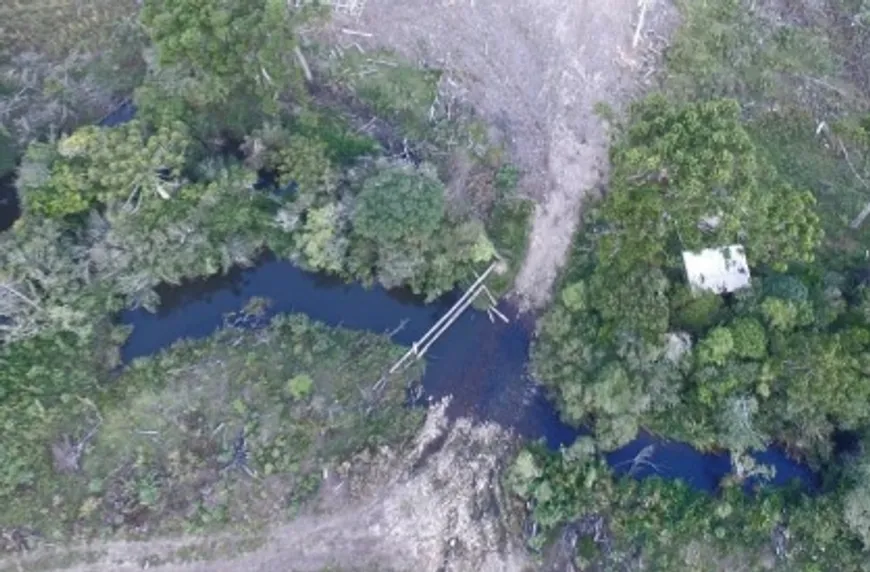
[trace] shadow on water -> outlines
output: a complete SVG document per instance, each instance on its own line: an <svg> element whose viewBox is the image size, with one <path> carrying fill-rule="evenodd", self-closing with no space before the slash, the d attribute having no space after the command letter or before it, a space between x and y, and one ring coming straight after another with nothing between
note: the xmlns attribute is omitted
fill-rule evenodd
<svg viewBox="0 0 870 572"><path fill-rule="evenodd" d="M97 123L103 127L114 127L130 121L133 119L136 113L136 109L131 100L124 100Z"/></svg>
<svg viewBox="0 0 870 572"><path fill-rule="evenodd" d="M153 354L180 339L207 337L222 325L224 314L240 310L252 296L266 297L272 301L270 313L297 312L330 325L382 333L393 332L393 340L407 346L421 337L457 299L451 294L428 306L411 295L351 284L300 270L289 262L269 259L254 268L234 270L227 275L195 282L161 292L163 304L157 315L141 310L124 312L121 321L136 328L123 350L124 361ZM429 351L423 384L426 398L435 400L452 394L451 413L499 423L528 439L543 438L552 449L571 444L582 432L562 423L552 402L528 375L527 364L534 323L529 319L517 316L516 310L504 304L499 308L512 319L510 324L491 322L484 312L467 311ZM643 433L635 441L607 456L616 472L640 478L653 475L681 479L694 488L713 492L731 467L728 453L702 453L685 444L663 440ZM808 468L791 460L777 447L757 454L756 459L777 469L772 485L785 485L797 478L807 488L816 489L818 479ZM644 463L634 463L635 456L649 446L653 452Z"/></svg>
<svg viewBox="0 0 870 572"><path fill-rule="evenodd" d="M0 232L9 229L19 217L21 213L15 182L16 175L14 171L0 178Z"/></svg>

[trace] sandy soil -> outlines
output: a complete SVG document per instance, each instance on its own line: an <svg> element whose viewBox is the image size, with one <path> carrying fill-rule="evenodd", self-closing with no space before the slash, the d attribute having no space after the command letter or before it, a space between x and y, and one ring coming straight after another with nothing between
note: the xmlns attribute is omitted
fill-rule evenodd
<svg viewBox="0 0 870 572"><path fill-rule="evenodd" d="M496 425L476 425L462 419L448 426L442 405L431 412L422 433L404 455L396 456L387 451L368 459L361 458L330 476L320 489L325 492L316 509L270 531L257 550L236 554L233 545L243 544L231 536L203 538L183 538L150 542L108 542L72 550L82 556L93 550L88 562L64 568L72 572L111 572L146 568L163 572L319 572L323 570L483 572L521 572L530 568L525 550L518 544L518 526L507 515L499 481L504 462L508 462L514 440ZM62 561L59 554L39 549L20 561L0 560L0 571L60 569L36 564L47 560ZM211 560L184 562L192 551L198 558L211 555Z"/></svg>
<svg viewBox="0 0 870 572"><path fill-rule="evenodd" d="M340 31L349 40L396 49L403 55L447 71L468 99L489 122L505 129L513 159L524 169L523 191L538 201L529 253L517 280L516 293L523 308L538 309L545 305L569 249L584 198L605 185L608 167L608 134L606 125L594 112L595 103L604 102L617 110L643 86L652 56L650 48L660 40L659 32L670 27L673 18L667 0L647 0L643 30L633 47L636 25L640 12L638 0L368 0L359 15L338 17L337 28L373 35L368 37Z"/></svg>

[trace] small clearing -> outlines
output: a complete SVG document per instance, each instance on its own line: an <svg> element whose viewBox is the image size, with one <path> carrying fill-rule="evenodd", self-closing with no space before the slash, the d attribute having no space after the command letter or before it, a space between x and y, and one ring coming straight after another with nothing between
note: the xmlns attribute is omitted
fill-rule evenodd
<svg viewBox="0 0 870 572"><path fill-rule="evenodd" d="M515 440L496 425L476 425L466 420L446 421L446 402L433 408L419 436L402 455L384 449L379 454L359 457L333 473L326 473L317 507L286 524L276 526L254 541L230 534L140 542L104 542L67 551L36 550L19 560L0 560L2 572L64 569L73 572L103 572L146 569L164 572L319 572L324 570L367 571L521 572L530 568L526 552L519 544L518 524L512 521L499 483L504 462L509 461Z"/></svg>
<svg viewBox="0 0 870 572"><path fill-rule="evenodd" d="M601 103L618 110L639 92L652 75L657 51L665 39L657 30L671 29L674 14L666 0L370 0L352 3L353 11L336 15L336 34L348 45L394 49L408 58L445 71L451 91L459 91L489 123L501 128L513 159L523 170L521 190L537 202L529 251L514 288L524 309L540 309L548 302L552 287L567 256L585 196L602 190L607 178L609 138L606 122L594 111Z"/></svg>

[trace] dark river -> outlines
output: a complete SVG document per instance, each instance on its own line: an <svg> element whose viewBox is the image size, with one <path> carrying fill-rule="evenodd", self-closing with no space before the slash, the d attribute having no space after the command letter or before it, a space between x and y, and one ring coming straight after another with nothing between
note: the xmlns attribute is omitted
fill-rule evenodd
<svg viewBox="0 0 870 572"><path fill-rule="evenodd" d="M16 190L14 185L15 175L16 174L12 173L0 178L0 232L11 227L20 215L20 208Z"/></svg>
<svg viewBox="0 0 870 572"><path fill-rule="evenodd" d="M253 269L242 270L161 292L162 307L155 315L143 310L123 312L121 320L135 328L122 353L125 361L152 354L183 338L206 338L222 325L224 314L241 310L251 297L265 297L271 300L270 313L298 312L330 325L385 334L405 324L392 338L400 344L410 345L429 329L457 298L454 294L426 306L412 296L351 284L305 272L284 261L266 260ZM528 375L527 365L534 324L531 318L518 318L514 309L504 304L499 308L512 319L510 324L492 323L484 313L468 310L428 351L426 372L423 381L424 399L437 399L452 394L451 413L496 422L529 439L544 439L552 449L572 443L583 432L562 423L552 402ZM679 478L695 488L713 492L731 467L728 453L704 454L683 443L663 440L642 433L635 441L608 455L608 460L617 472L627 472L636 453L651 445L654 453L649 460L657 469L645 465L632 474L640 479L655 473L665 478ZM781 486L797 480L808 489L816 489L819 481L810 469L789 459L782 450L774 447L756 455L756 459L777 469L772 486ZM12 178L0 179L0 231L6 229L20 214ZM123 104L102 120L101 125L111 126L130 120L136 112L132 105ZM756 483L747 482L747 491Z"/></svg>
<svg viewBox="0 0 870 572"><path fill-rule="evenodd" d="M203 338L222 326L224 314L241 310L252 296L271 299L270 313L298 312L330 325L382 333L390 332L404 324L392 339L406 346L420 338L456 300L454 294L426 306L413 297L376 288L370 289L303 271L285 261L268 260L253 268L163 291L163 305L156 315L143 310L124 312L122 321L135 327L122 355L125 361L152 354L182 338ZM553 404L528 375L527 368L533 325L531 319L518 318L514 308L504 304L499 308L511 319L511 323L491 322L485 313L469 310L429 349L423 385L425 399L437 399L452 394L451 413L496 422L529 439L543 438L552 449L572 443L581 432L562 423ZM618 473L629 471L633 457L643 448L652 445L654 452L650 460L658 472L648 466L632 473L640 478L654 473L666 478L679 478L696 488L712 492L731 467L728 453L704 454L683 443L665 441L642 433L635 441L608 455L608 460ZM784 485L796 478L811 490L818 484L812 471L788 458L781 449L771 448L755 457L777 469L772 485Z"/></svg>

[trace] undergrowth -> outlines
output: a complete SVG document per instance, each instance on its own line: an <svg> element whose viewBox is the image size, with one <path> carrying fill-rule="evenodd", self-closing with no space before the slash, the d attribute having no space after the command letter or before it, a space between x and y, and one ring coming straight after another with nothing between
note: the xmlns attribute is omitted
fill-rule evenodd
<svg viewBox="0 0 870 572"><path fill-rule="evenodd" d="M662 89L672 97L688 100L733 97L740 102L750 135L761 153L794 188L813 191L826 235L825 249L830 256L850 258L862 253L867 237L866 225L860 225L857 231L849 227L870 199L870 139L864 126L870 106L865 75L861 70L865 47L870 39L870 10L864 0L829 0L818 7L807 3L794 3L781 7L744 0L681 0L680 7L684 20L667 53Z"/></svg>
<svg viewBox="0 0 870 572"><path fill-rule="evenodd" d="M330 328L297 315L279 316L259 330L235 327L233 322L207 340L180 342L158 355L134 361L108 386L101 397L80 398L72 393L51 406L50 424L38 427L38 438L21 433L31 429L8 422L3 440L18 441L26 436L35 454L25 480L19 474L16 487L1 489L3 510L0 529L29 529L43 538L66 539L116 534L139 537L155 533L201 532L229 525L247 530L289 515L318 491L324 469L364 449L402 441L416 430L423 413L403 407L405 390L422 372L417 366L394 378L380 392L372 389L383 373L404 351L381 336Z"/></svg>

